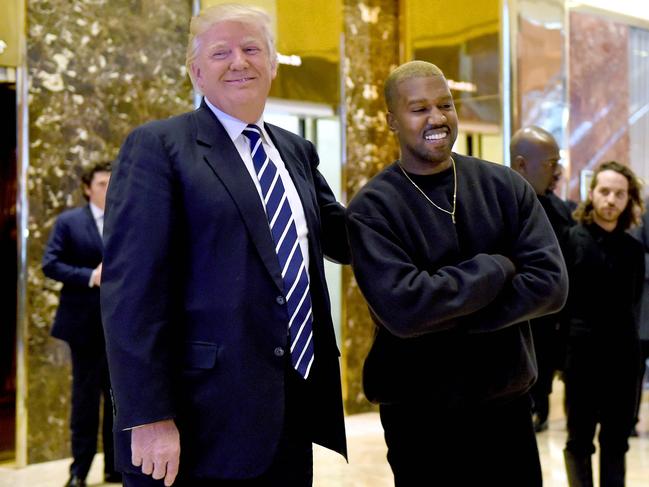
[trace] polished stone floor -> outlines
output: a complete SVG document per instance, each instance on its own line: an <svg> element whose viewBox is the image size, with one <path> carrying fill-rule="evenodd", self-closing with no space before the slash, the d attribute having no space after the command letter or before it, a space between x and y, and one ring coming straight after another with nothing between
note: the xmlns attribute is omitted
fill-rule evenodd
<svg viewBox="0 0 649 487"><path fill-rule="evenodd" d="M321 448L315 449L315 487L391 487L393 483L390 470L385 459L386 449L378 416L375 412L347 417L350 463L346 464L339 456ZM561 409L561 384L557 381L552 400L552 409L549 429L538 436L545 487L567 487L566 477L564 472L562 452L565 440L565 422ZM66 481L69 459L28 466L22 469L16 469L9 465L0 465L0 487L62 487ZM632 438L630 450L627 456L627 487L649 487L649 390L645 392L638 438ZM107 486L116 484L101 484L102 458L98 455L88 479L90 486ZM597 454L594 458L596 472Z"/></svg>

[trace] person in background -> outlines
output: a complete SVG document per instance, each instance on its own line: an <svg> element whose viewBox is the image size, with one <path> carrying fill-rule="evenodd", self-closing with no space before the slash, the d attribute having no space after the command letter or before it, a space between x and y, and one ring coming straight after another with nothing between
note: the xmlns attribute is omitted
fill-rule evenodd
<svg viewBox="0 0 649 487"><path fill-rule="evenodd" d="M562 319L568 335L567 354L564 376L567 411L568 436L564 453L568 479L570 487L589 487L593 485L591 457L595 450L593 443L596 428L599 423L600 487L620 487L625 485L625 455L629 445L628 440L634 423L639 357L638 314L644 279L644 252L641 244L626 231L638 223L644 208L639 181L628 167L612 161L601 164L595 169L587 199L580 204L574 214L577 224L569 230L565 247L565 257L569 273L570 291Z"/></svg>
<svg viewBox="0 0 649 487"><path fill-rule="evenodd" d="M635 423L630 436L638 437L637 425L640 419L640 408L642 400L643 387L646 370L646 363L649 358L649 213L645 212L642 217L642 225L633 231L633 235L637 237L643 245L645 254L645 278L641 303L639 323L640 351L640 371L638 377L638 382L637 399L635 413ZM649 200L645 200L645 208L649 204Z"/></svg>
<svg viewBox="0 0 649 487"><path fill-rule="evenodd" d="M104 481L109 482L121 482L121 475L115 471L112 428L113 420L110 387L100 309L100 289L102 274L102 235L106 193L111 174L111 164L103 161L87 170L82 177L84 197L89 201L87 205L65 211L58 216L46 246L42 262L42 270L47 277L63 283L59 304L51 331L52 336L68 342L72 361L72 402L70 426L73 461L70 467L70 477L65 487L83 487L97 449L97 436L99 427L100 401L103 396L103 415L102 434L104 454Z"/></svg>
<svg viewBox="0 0 649 487"><path fill-rule="evenodd" d="M531 187L519 175L507 167L451 152L458 133L458 119L446 78L434 64L414 60L395 69L384 83L388 125L398 138L402 156L367 183L352 200L346 212L354 272L376 327L376 335L363 369L364 391L369 400L378 404L396 487L431 485L498 485L534 487L543 484L532 420L529 391L536 379L536 363L528 320L561 309L567 293L567 276L559 246L546 216Z"/></svg>
<svg viewBox="0 0 649 487"><path fill-rule="evenodd" d="M117 467L124 472L124 486L311 486L313 477L312 442L346 455L339 359L324 272L323 254L341 263L350 261L343 210L318 169L319 161L313 143L264 121L263 110L278 66L269 16L259 8L234 4L220 4L206 9L191 20L186 64L194 85L204 96L198 110L136 128L122 145L108 193L102 296L102 307L116 411Z"/></svg>
<svg viewBox="0 0 649 487"><path fill-rule="evenodd" d="M569 206L554 194L553 190L561 176L560 154L558 145L552 134L539 127L529 126L518 130L512 137L510 147L511 167L530 183L546 213L561 247L568 230L574 223ZM559 326L560 322L558 313L537 318L531 321L531 326L538 367L538 378L531 391L533 402L535 432L547 430L550 403L549 398L555 371L563 366L563 341Z"/></svg>

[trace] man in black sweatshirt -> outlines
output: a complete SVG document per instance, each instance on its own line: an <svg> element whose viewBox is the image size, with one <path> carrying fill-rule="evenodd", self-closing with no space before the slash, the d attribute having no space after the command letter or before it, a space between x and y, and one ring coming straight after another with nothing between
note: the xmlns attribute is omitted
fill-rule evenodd
<svg viewBox="0 0 649 487"><path fill-rule="evenodd" d="M450 152L457 135L457 117L446 79L435 65L417 60L400 66L388 76L385 86L388 125L399 139L402 157L373 178L351 201L347 215L355 276L369 306L378 333L364 366L364 386L367 397L378 404L396 486L447 485L493 485L540 486L542 481L528 393L537 376L536 363L528 320L561 309L567 293L567 280L564 262L551 226L531 187L510 168Z"/></svg>
<svg viewBox="0 0 649 487"><path fill-rule="evenodd" d="M543 207L562 248L567 231L575 224L568 205L554 194L553 190L561 175L560 156L559 147L552 134L536 125L519 129L512 137L510 148L511 167L530 183ZM563 365L563 340L559 328L559 315L555 313L530 321L538 367L538 378L530 393L533 400L534 422L535 431L540 432L548 429L549 403L549 396L552 391L552 383L555 370Z"/></svg>

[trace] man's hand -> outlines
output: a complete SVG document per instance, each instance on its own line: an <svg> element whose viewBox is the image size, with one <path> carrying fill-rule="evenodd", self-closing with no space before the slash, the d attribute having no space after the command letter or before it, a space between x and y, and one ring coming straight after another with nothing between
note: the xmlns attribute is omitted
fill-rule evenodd
<svg viewBox="0 0 649 487"><path fill-rule="evenodd" d="M164 485L168 487L172 485L178 473L179 468L180 448L179 432L173 420L169 419L137 427L131 430L131 440L132 464L137 467L141 466L142 474L151 475L154 480L164 479Z"/></svg>
<svg viewBox="0 0 649 487"><path fill-rule="evenodd" d="M101 282L102 264L101 262L92 272L91 278L92 286L95 287L99 287Z"/></svg>

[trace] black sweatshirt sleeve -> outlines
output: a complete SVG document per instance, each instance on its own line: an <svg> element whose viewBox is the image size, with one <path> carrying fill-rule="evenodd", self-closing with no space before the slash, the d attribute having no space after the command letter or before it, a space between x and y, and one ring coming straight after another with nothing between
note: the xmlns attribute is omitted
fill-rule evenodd
<svg viewBox="0 0 649 487"><path fill-rule="evenodd" d="M373 312L382 325L394 335L404 338L447 329L456 326L459 318L474 313L492 302L514 275L515 268L511 260L501 255L479 254L456 265L442 267L432 274L417 267L411 260L386 219L348 211L347 220L354 272L360 289Z"/></svg>

